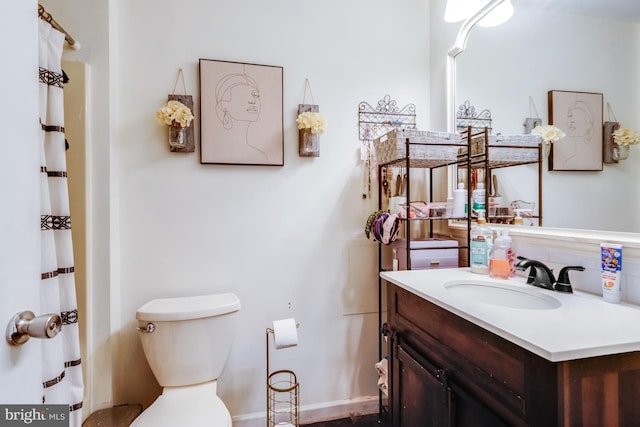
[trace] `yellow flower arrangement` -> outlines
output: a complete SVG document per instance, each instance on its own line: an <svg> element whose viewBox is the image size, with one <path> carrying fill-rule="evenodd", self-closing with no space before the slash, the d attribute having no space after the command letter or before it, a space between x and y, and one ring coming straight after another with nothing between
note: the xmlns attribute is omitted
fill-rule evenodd
<svg viewBox="0 0 640 427"><path fill-rule="evenodd" d="M299 130L309 129L312 134L320 134L324 133L326 125L326 121L319 113L307 111L299 114L296 120Z"/></svg>
<svg viewBox="0 0 640 427"><path fill-rule="evenodd" d="M189 126L194 117L189 107L180 102L175 100L170 100L161 109L156 112L156 119L159 123L171 126L175 125L179 125L184 128Z"/></svg>
<svg viewBox="0 0 640 427"><path fill-rule="evenodd" d="M538 125L530 132L541 137L544 144L550 144L559 140L560 139L565 137L566 135L562 130L552 125Z"/></svg>
<svg viewBox="0 0 640 427"><path fill-rule="evenodd" d="M616 130L612 133L614 143L622 146L635 145L640 143L640 133L633 131L628 128L620 128Z"/></svg>

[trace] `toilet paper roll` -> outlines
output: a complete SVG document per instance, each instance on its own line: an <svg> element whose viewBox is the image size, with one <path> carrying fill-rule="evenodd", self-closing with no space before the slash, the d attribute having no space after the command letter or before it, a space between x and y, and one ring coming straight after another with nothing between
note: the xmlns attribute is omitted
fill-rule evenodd
<svg viewBox="0 0 640 427"><path fill-rule="evenodd" d="M272 322L273 327L275 348L279 349L297 346L298 340L296 323L293 318L287 318L289 319L276 320Z"/></svg>

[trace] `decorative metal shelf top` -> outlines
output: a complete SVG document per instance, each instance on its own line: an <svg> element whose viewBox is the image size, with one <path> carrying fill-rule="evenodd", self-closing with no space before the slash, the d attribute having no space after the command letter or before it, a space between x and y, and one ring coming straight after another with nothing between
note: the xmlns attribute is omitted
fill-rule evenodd
<svg viewBox="0 0 640 427"><path fill-rule="evenodd" d="M491 128L492 122L491 112L487 109L483 110L479 113L477 113L475 107L471 105L468 100L459 106L456 115L456 128L459 132L466 130L469 126L475 130L479 130L487 128L490 134L491 133L492 127Z"/></svg>
<svg viewBox="0 0 640 427"><path fill-rule="evenodd" d="M416 129L416 109L414 104L408 104L401 108L398 107L396 101L391 99L389 95L385 95L383 99L379 100L375 108L366 102L360 102L358 115L359 117L359 140L373 140L387 133L395 128L403 128Z"/></svg>

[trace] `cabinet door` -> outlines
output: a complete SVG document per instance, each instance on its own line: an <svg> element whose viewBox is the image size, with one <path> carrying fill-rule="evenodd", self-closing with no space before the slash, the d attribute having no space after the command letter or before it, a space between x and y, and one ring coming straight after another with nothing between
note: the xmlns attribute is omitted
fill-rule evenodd
<svg viewBox="0 0 640 427"><path fill-rule="evenodd" d="M480 401L471 394L453 382L450 382L451 398L450 396L452 420L451 418L451 425L458 427L509 427L509 425L496 415Z"/></svg>
<svg viewBox="0 0 640 427"><path fill-rule="evenodd" d="M393 402L392 417L394 427L449 427L449 391L446 385L446 378L444 370L438 369L433 365L406 346L398 344L395 348L392 370L393 374L392 395Z"/></svg>

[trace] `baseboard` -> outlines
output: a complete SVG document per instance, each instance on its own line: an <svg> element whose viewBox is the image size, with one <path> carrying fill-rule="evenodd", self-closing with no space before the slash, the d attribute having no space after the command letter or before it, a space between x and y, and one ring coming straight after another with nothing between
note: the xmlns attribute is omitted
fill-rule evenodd
<svg viewBox="0 0 640 427"><path fill-rule="evenodd" d="M378 413L379 407L379 403L378 396L368 396L355 399L326 402L319 404L300 406L300 424L309 424L356 416L368 415ZM233 427L264 427L266 424L266 415L264 411L259 413L248 414L233 417Z"/></svg>

